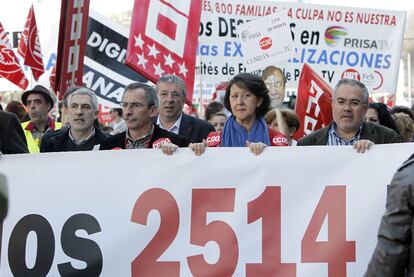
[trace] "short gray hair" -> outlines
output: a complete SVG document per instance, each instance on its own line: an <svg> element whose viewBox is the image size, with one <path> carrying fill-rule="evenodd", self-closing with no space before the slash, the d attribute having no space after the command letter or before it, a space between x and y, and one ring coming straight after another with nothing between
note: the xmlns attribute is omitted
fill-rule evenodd
<svg viewBox="0 0 414 277"><path fill-rule="evenodd" d="M161 83L171 83L180 86L182 93L183 91L183 96L186 96L186 86L184 81L179 77L175 75L169 74L165 75L163 75L163 76L159 78L156 84L156 91L158 91L158 85Z"/></svg>
<svg viewBox="0 0 414 277"><path fill-rule="evenodd" d="M367 87L361 82L355 79L352 79L344 78L340 80L339 80L337 84L334 89L333 96L335 98L336 93L339 87L343 85L348 85L360 88L362 92L363 99L363 103L366 104L368 104L369 100L369 93Z"/></svg>
<svg viewBox="0 0 414 277"><path fill-rule="evenodd" d="M98 100L96 94L90 89L86 87L81 87L77 89L69 94L67 98L67 105L70 106L73 96L78 95L88 95L91 99L92 106L97 112L98 108Z"/></svg>
<svg viewBox="0 0 414 277"><path fill-rule="evenodd" d="M136 82L129 84L126 88L125 86L124 95L128 90L142 89L144 90L146 99L149 106L154 106L154 105L158 107L159 105L159 100L157 94L152 86L145 84ZM122 100L124 97L123 95Z"/></svg>

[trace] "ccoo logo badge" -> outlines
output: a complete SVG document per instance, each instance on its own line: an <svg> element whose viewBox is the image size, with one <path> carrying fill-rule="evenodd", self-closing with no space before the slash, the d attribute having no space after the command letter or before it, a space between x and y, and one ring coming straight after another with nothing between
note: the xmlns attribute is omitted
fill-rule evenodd
<svg viewBox="0 0 414 277"><path fill-rule="evenodd" d="M332 26L328 28L327 28L325 32L325 42L326 42L328 46L333 47L335 46L337 42L341 39L341 37L345 36L348 34L345 28L344 27L336 26Z"/></svg>
<svg viewBox="0 0 414 277"><path fill-rule="evenodd" d="M266 50L270 48L272 45L272 39L269 37L264 37L259 41L259 45L262 50Z"/></svg>

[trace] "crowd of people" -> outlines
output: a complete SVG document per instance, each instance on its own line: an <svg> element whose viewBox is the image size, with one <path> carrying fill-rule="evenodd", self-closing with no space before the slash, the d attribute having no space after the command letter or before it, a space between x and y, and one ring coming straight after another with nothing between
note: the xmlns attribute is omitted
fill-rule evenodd
<svg viewBox="0 0 414 277"><path fill-rule="evenodd" d="M0 111L0 153L5 154L126 149L160 148L166 155L171 155L180 147L188 147L197 155L201 155L210 147L247 147L254 155L259 155L268 147L274 146L341 145L351 145L359 152L365 152L375 144L412 142L414 131L414 112L411 108L398 106L390 108L381 103L369 103L369 91L362 82L352 79L341 79L334 88L331 105L333 120L330 124L296 141L293 136L299 130L301 122L297 114L283 103L286 79L280 69L273 66L265 69L261 77L248 73L241 73L231 79L226 89L223 103L213 102L207 106L204 120L182 113L186 97L185 81L174 75L161 76L154 87L147 84L133 83L126 85L119 108L111 108L112 124L103 127L97 120L98 112L98 99L93 91L84 86L71 86L65 93L61 103L61 115L58 121L49 115L55 104L51 91L43 86L37 85L22 94L21 101L10 102L5 111ZM391 273L414 272L414 264L409 257L413 216L414 195L412 191L414 158L412 157L397 173L390 188L387 203L387 211L381 224L378 244L365 276L398 276Z"/></svg>
<svg viewBox="0 0 414 277"><path fill-rule="evenodd" d="M185 114L183 110L186 97L186 87L184 81L175 75L166 75L161 77L154 87L136 82L126 86L119 108L111 108L110 115L112 122L106 127L98 122L98 100L94 92L86 87L72 86L67 89L61 102L61 115L58 121L50 116L50 110L55 106L55 101L50 90L43 86L37 85L21 94L21 102L11 101L0 115L1 129L0 150L3 154L119 149L152 148L161 148L165 154L171 154L179 147L189 147L199 156L209 147L247 147L258 156L267 146L342 145L353 145L358 152L364 152L375 144L405 142L413 142L414 126L414 111L407 107L397 106L390 109L384 103L369 103L369 94L365 84L353 79L341 79L334 88L332 104L333 122L296 142L294 135L301 123L296 113L284 104L286 78L280 69L271 65L263 71L262 77L247 73L238 74L228 83L223 102L212 102L205 109L205 120Z"/></svg>

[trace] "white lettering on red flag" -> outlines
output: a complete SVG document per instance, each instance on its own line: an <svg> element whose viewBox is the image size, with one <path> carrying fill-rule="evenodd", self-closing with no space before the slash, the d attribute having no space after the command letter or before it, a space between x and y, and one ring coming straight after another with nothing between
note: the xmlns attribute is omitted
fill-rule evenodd
<svg viewBox="0 0 414 277"><path fill-rule="evenodd" d="M61 0L61 11L59 33L57 57L55 68L55 76L50 81L56 85L53 88L56 93L61 100L67 88L74 84L79 85L83 85L83 69L84 55L86 46L87 28L89 13L89 6L90 0Z"/></svg>
<svg viewBox="0 0 414 277"><path fill-rule="evenodd" d="M298 140L305 135L307 135L316 130L328 125L333 119L331 103L332 99L332 88L308 65L304 64L300 77L298 87L298 94L296 104L296 113L298 114L300 122L300 128L295 134L294 138Z"/></svg>
<svg viewBox="0 0 414 277"><path fill-rule="evenodd" d="M45 72L44 66L42 58L43 57L37 28L33 5L32 5L30 9L24 29L19 43L18 52L24 59L24 64L29 66L31 68L34 79L38 80L41 75Z"/></svg>
<svg viewBox="0 0 414 277"><path fill-rule="evenodd" d="M191 104L193 91L195 71L196 51L201 12L201 0L135 0L130 31L126 60L126 64L141 74L152 82L156 82L162 75L169 74L177 75L185 81L187 88L187 104Z"/></svg>
<svg viewBox="0 0 414 277"><path fill-rule="evenodd" d="M0 24L0 76L7 79L19 87L24 90L28 87L28 81L23 72L16 55L13 51L10 43L6 33L1 23Z"/></svg>

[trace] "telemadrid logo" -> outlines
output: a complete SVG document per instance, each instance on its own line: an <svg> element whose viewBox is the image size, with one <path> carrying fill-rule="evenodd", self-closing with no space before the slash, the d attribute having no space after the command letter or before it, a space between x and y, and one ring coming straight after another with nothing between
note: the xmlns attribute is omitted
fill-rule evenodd
<svg viewBox="0 0 414 277"><path fill-rule="evenodd" d="M330 26L332 27L328 27L325 32L325 41L329 47L334 47L336 44L340 39L348 34L346 29L344 27L336 26Z"/></svg>

